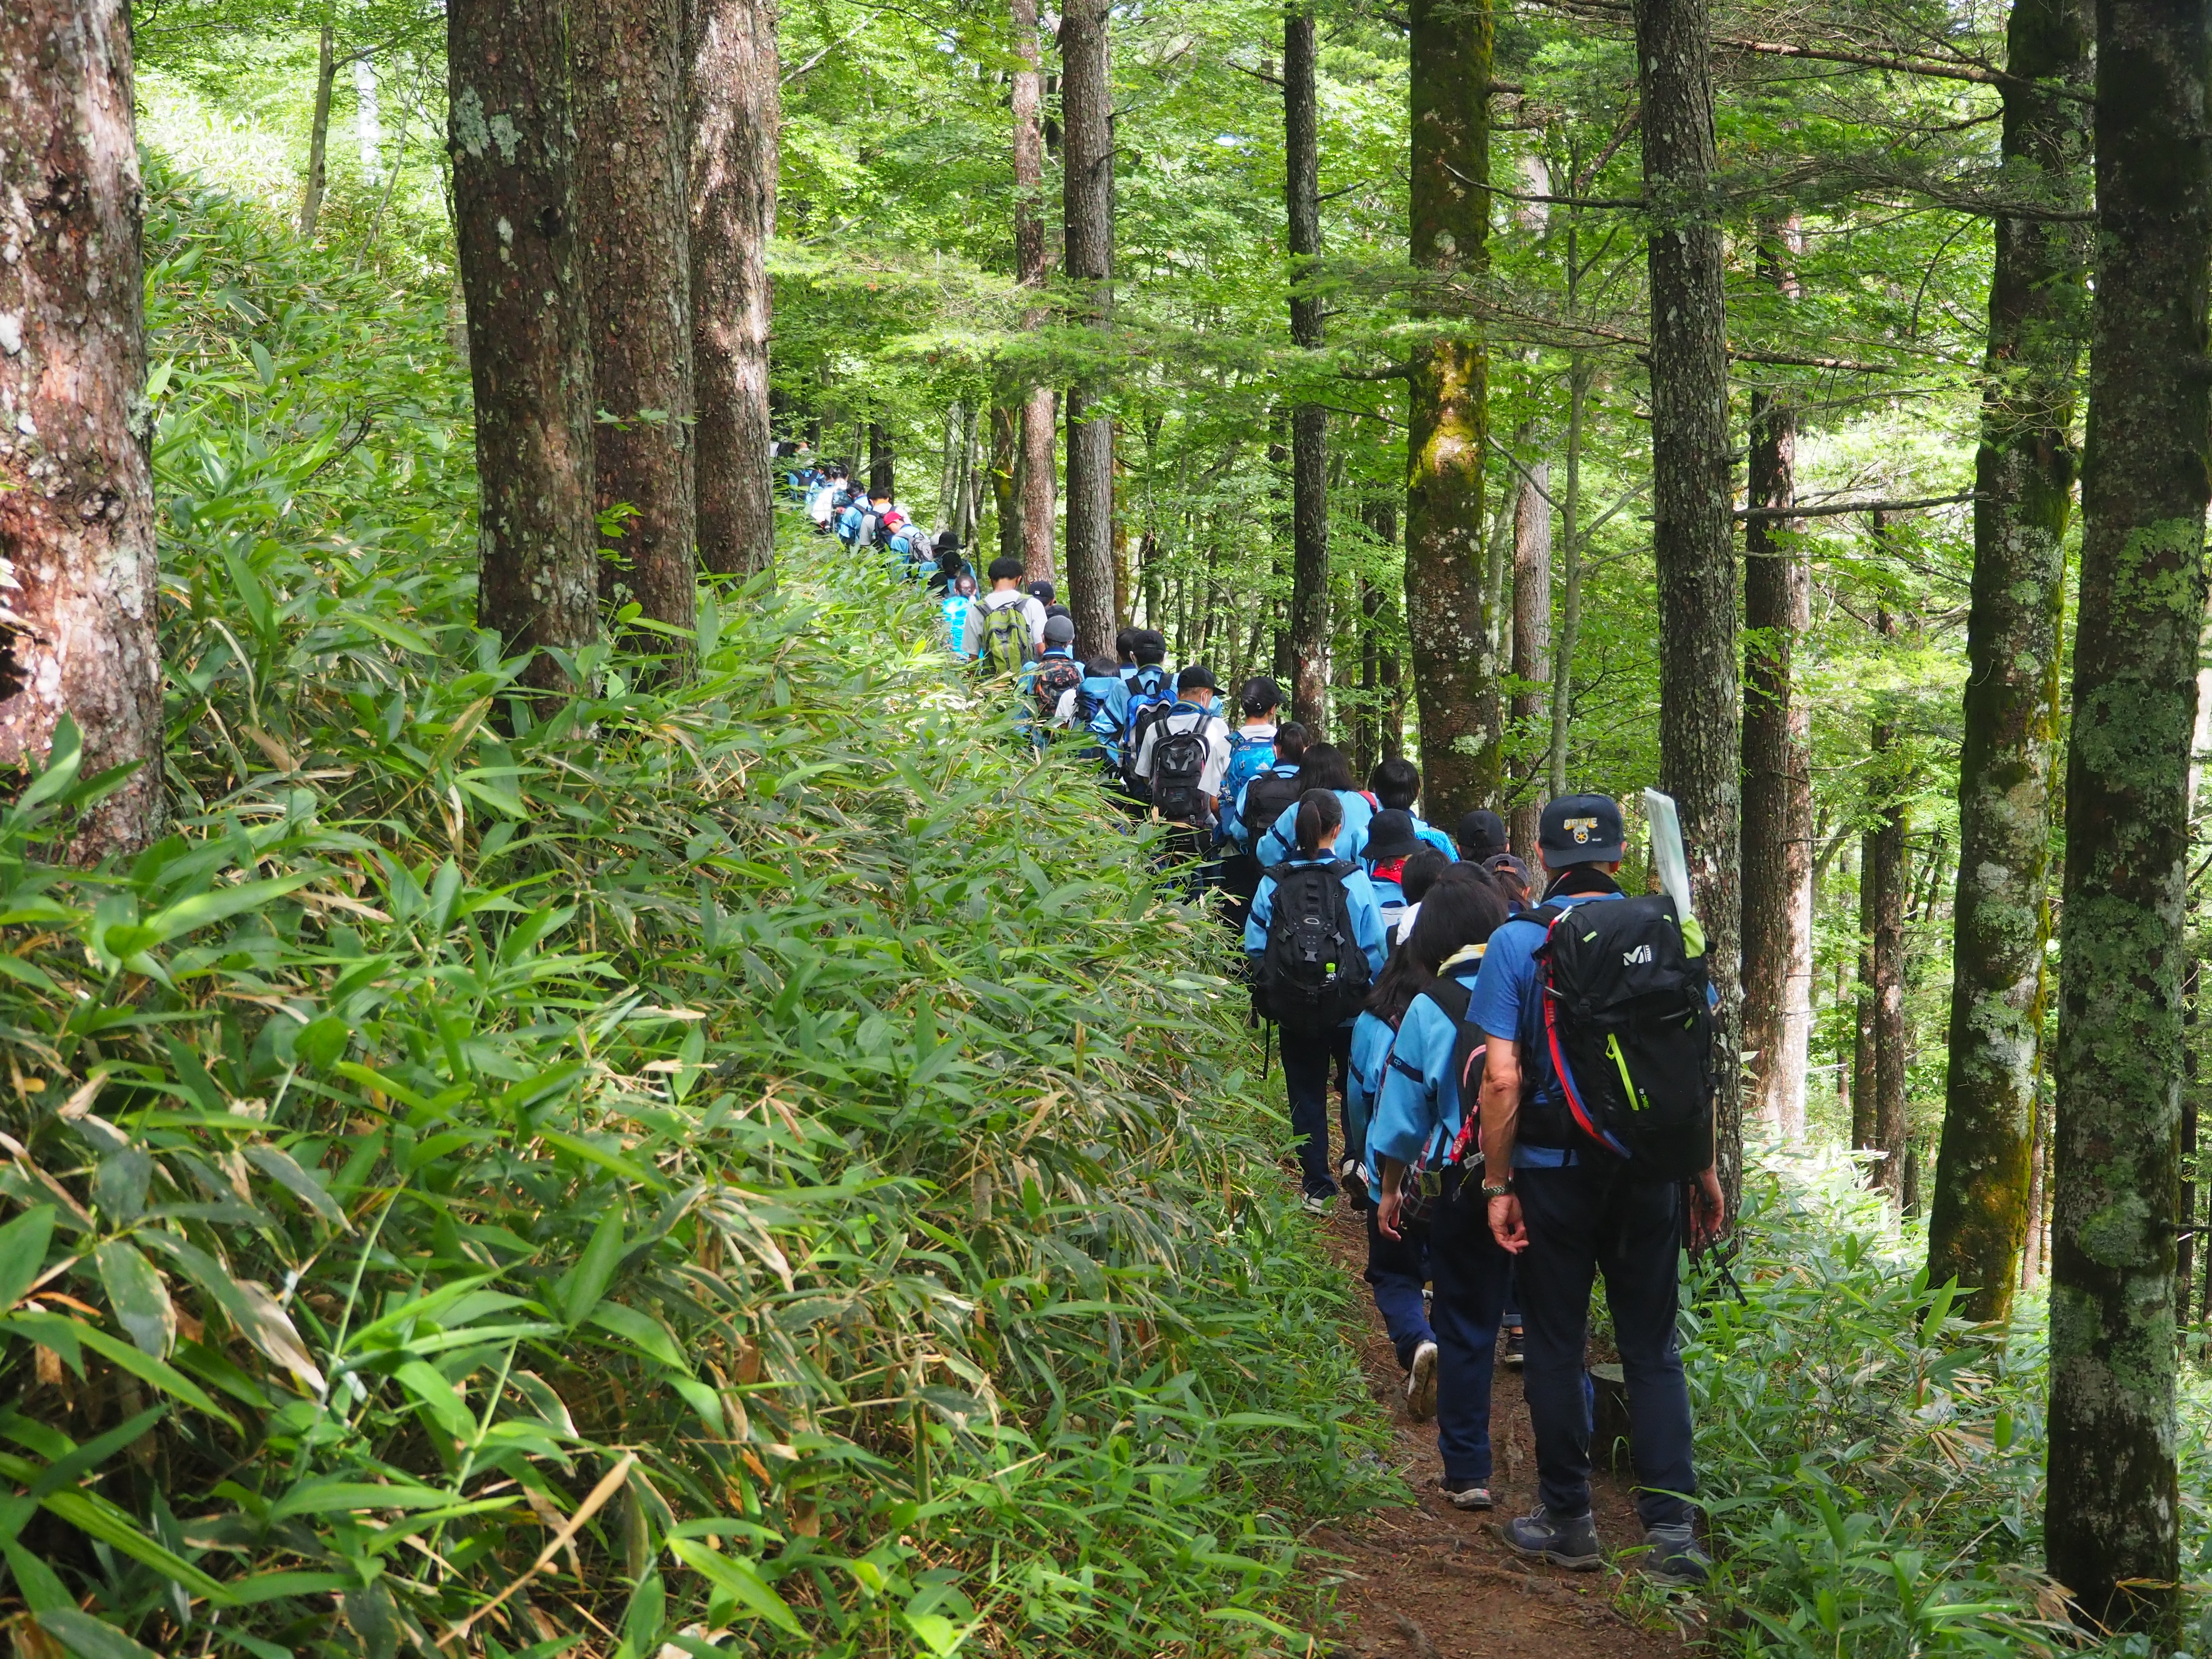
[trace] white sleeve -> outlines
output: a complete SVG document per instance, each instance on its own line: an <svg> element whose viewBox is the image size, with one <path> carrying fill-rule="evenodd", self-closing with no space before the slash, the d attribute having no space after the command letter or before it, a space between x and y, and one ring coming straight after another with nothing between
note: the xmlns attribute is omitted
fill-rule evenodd
<svg viewBox="0 0 2212 1659"><path fill-rule="evenodd" d="M1044 632L1047 618L1043 604L1032 595L1025 597L1022 602L1025 617L1029 624L1032 646L1041 653L1044 647Z"/></svg>
<svg viewBox="0 0 2212 1659"><path fill-rule="evenodd" d="M1207 759L1200 781L1200 791L1210 799L1218 798L1221 784L1231 759L1231 747L1225 726L1216 717L1209 717L1207 737Z"/></svg>
<svg viewBox="0 0 2212 1659"><path fill-rule="evenodd" d="M977 653L982 638L983 607L979 596L969 599L966 610L963 630L963 653L972 658Z"/></svg>
<svg viewBox="0 0 2212 1659"><path fill-rule="evenodd" d="M1073 725L1078 688L1070 688L1060 695L1054 713L1052 723L1055 727L1070 728Z"/></svg>

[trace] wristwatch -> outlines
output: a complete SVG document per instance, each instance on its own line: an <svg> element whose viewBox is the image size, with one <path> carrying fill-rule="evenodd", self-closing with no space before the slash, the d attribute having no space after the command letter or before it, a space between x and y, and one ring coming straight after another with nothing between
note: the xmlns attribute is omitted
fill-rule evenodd
<svg viewBox="0 0 2212 1659"><path fill-rule="evenodd" d="M1512 1188L1511 1179L1508 1177L1505 1181L1499 1182L1485 1182L1480 1189L1486 1200L1511 1195Z"/></svg>

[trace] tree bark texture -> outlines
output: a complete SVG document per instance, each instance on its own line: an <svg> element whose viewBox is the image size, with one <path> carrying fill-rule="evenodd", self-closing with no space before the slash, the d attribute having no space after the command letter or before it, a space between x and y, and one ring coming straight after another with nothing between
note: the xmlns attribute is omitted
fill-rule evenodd
<svg viewBox="0 0 2212 1659"><path fill-rule="evenodd" d="M1869 831L1861 836L1856 972L1853 1001L1854 1043L1850 1069L1850 1109L1852 1147L1856 1151L1876 1151L1880 1148L1875 1052L1875 971L1872 950L1878 889L1873 878L1877 862L1875 845L1877 831ZM1878 1183L1881 1176L1876 1170L1869 1178Z"/></svg>
<svg viewBox="0 0 2212 1659"><path fill-rule="evenodd" d="M1754 1092L1744 1112L1771 1133L1796 1140L1806 1132L1805 1084L1811 1024L1813 813L1808 708L1795 690L1793 659L1796 644L1810 626L1810 568L1796 524L1787 520L1755 518L1746 520L1745 621L1747 629L1742 842L1744 1048L1757 1054ZM1750 398L1747 495L1752 506L1786 508L1794 503L1796 410L1783 396L1762 390Z"/></svg>
<svg viewBox="0 0 2212 1659"><path fill-rule="evenodd" d="M1542 785L1546 757L1532 746L1540 732L1548 735L1545 696L1552 677L1551 652L1553 532L1549 463L1531 461L1517 490L1514 514L1511 675L1518 684L1510 705L1517 737L1526 751L1508 830L1510 846L1524 859L1533 856L1545 793Z"/></svg>
<svg viewBox="0 0 2212 1659"><path fill-rule="evenodd" d="M1482 613L1482 483L1487 428L1487 358L1486 348L1462 337L1424 341L1413 351L1409 386L1408 476L1405 526L1407 617L1419 725L1425 807L1429 818L1448 824L1489 800L1495 789L1495 752L1481 752L1488 725L1483 700L1496 697L1495 666L1488 653L1489 619ZM1409 8L1412 149L1409 242L1413 264L1434 270L1478 272L1486 264L1492 16L1487 0L1414 0Z"/></svg>
<svg viewBox="0 0 2212 1659"><path fill-rule="evenodd" d="M886 428L880 422L872 421L867 425L869 489L871 495L894 495L896 484L895 458L892 443Z"/></svg>
<svg viewBox="0 0 2212 1659"><path fill-rule="evenodd" d="M327 144L336 74L334 27L326 21L319 29L316 87L312 108L309 156L299 222L299 234L305 240L315 235L327 186Z"/></svg>
<svg viewBox="0 0 2212 1659"><path fill-rule="evenodd" d="M1015 230L1017 276L1024 286L1042 289L1051 268L1051 248L1042 210L1043 144L1042 122L1042 84L1037 0L1011 0L1015 50L1024 66L1012 75L1013 165L1017 197ZM1017 551L1032 579L1055 580L1057 394L1048 385L1027 386L1020 406L1018 453L1020 544ZM1048 314L1041 306L1024 312L1024 328L1042 328Z"/></svg>
<svg viewBox="0 0 2212 1659"><path fill-rule="evenodd" d="M1650 306L1654 545L1661 638L1661 787L1678 802L1697 910L1707 937L1712 982L1720 994L1716 1138L1721 1178L1732 1215L1741 1176L1737 1053L1741 1027L1739 863L1741 720L1721 234L1711 180L1716 156L1707 0L1635 0L1645 192L1653 223L1647 246Z"/></svg>
<svg viewBox="0 0 2212 1659"><path fill-rule="evenodd" d="M1293 680L1291 689L1291 716L1321 738L1327 735L1329 657L1327 410L1316 404L1301 402L1291 413L1293 560L1291 629ZM1302 349L1318 349L1325 342L1321 298L1302 285L1321 251L1316 26L1312 15L1292 11L1285 15L1284 64L1287 245L1291 260L1290 327L1293 343Z"/></svg>
<svg viewBox="0 0 2212 1659"><path fill-rule="evenodd" d="M690 181L692 242L692 311L696 399L696 464L699 557L707 570L742 575L769 568L774 561L774 520L769 452L770 291L764 256L775 228L780 134L779 64L775 0L691 0L687 104L690 125Z"/></svg>
<svg viewBox="0 0 2212 1659"><path fill-rule="evenodd" d="M2048 887L2067 530L2075 468L2071 437L2079 353L2087 331L2089 226L2001 216L1996 220L1976 483L1975 543L1959 790L1961 844L1956 888L1947 1095L1929 1231L1929 1278L1973 1287L1960 1310L1980 1320L2008 1316L2028 1223L2029 1164L2050 921ZM2093 19L2086 0L2015 0L2009 20L2002 141L2006 171L2069 210L2084 204L2088 161L2088 111L2074 97L2089 81Z"/></svg>
<svg viewBox="0 0 2212 1659"><path fill-rule="evenodd" d="M577 195L584 240L596 411L594 441L594 507L603 513L623 502L636 510L617 531L626 568L608 561L599 569L600 596L612 607L635 598L647 618L687 629L696 622L696 503L692 440L694 410L689 195L689 136L684 116L685 38L683 0L609 0L574 40L579 140ZM654 652L672 650L678 642L651 635L640 641Z"/></svg>
<svg viewBox="0 0 2212 1659"><path fill-rule="evenodd" d="M81 775L133 763L139 769L75 825L72 854L87 861L148 845L162 823L161 671L156 633L156 562L147 414L139 400L146 374L141 244L143 200L134 137L132 58L128 21L121 0L12 0L0 13L0 768L43 765L63 718L74 720L82 742Z"/></svg>
<svg viewBox="0 0 2212 1659"><path fill-rule="evenodd" d="M1026 519L1022 489L1020 443L1022 410L1000 399L994 400L990 412L991 436L990 481L997 516L997 556L1025 557Z"/></svg>
<svg viewBox="0 0 2212 1659"><path fill-rule="evenodd" d="M1875 767L1885 789L1875 828L1867 837L1862 878L1867 884L1866 908L1871 926L1869 945L1873 1097L1866 1109L1872 1128L1871 1146L1885 1156L1870 1171L1870 1182L1902 1207L1905 1201L1905 1109L1907 1045L1903 1006L1905 904L1909 875L1906 854L1908 814L1899 781L1884 774L1885 759L1895 750L1895 728L1878 723L1873 730Z"/></svg>
<svg viewBox="0 0 2212 1659"><path fill-rule="evenodd" d="M1559 498L1562 592L1559 631L1553 645L1550 744L1547 766L1551 794L1568 793L1567 770L1572 707L1572 671L1580 625L1581 594L1580 554L1580 467L1587 401L1594 374L1583 353L1572 352L1569 359L1569 415L1565 448L1565 483ZM1570 237L1570 260L1574 258L1575 241Z"/></svg>
<svg viewBox="0 0 2212 1659"><path fill-rule="evenodd" d="M582 245L576 233L575 141L566 6L518 6L503 0L455 0L447 7L451 139L459 260L466 300L480 489L478 623L499 634L509 655L535 653L522 681L542 690L569 689L568 673L550 653L588 644L599 631L593 477L592 379Z"/></svg>
<svg viewBox="0 0 2212 1659"><path fill-rule="evenodd" d="M2098 267L2092 315L2081 580L2067 768L2054 1190L2046 1540L2050 1570L2099 1624L2172 1639L2178 1615L2175 1246L2183 904L2188 833L2186 787L2205 578L2202 563L2212 380L2204 373L2208 276L2212 276L2212 153L2204 143L2209 20L2202 9L2150 0L2098 0L2094 142Z"/></svg>
<svg viewBox="0 0 2212 1659"><path fill-rule="evenodd" d="M1114 186L1109 36L1110 0L1069 0L1060 22L1064 225L1067 276L1085 295L1085 309L1091 325L1102 331L1110 324ZM1079 656L1111 655L1116 618L1113 525L1114 448L1112 417L1097 386L1083 383L1069 389L1066 409L1066 574Z"/></svg>

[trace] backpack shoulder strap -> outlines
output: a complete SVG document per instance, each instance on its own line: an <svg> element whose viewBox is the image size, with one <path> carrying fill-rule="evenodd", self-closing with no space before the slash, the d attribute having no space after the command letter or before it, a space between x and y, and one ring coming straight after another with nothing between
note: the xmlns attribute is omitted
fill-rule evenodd
<svg viewBox="0 0 2212 1659"><path fill-rule="evenodd" d="M1471 998L1470 988L1455 977L1446 975L1425 989L1424 993L1457 1024L1464 1024Z"/></svg>

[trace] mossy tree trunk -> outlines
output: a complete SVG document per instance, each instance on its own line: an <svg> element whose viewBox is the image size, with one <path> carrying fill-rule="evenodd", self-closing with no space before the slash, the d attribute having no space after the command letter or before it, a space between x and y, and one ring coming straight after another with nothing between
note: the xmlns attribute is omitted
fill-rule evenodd
<svg viewBox="0 0 2212 1659"><path fill-rule="evenodd" d="M1111 321L1114 179L1109 49L1110 0L1069 0L1060 21L1064 228L1067 276L1083 295L1085 315L1102 331ZM1068 390L1066 410L1066 574L1079 656L1111 655L1117 610L1114 547L1114 424L1097 384L1084 380Z"/></svg>
<svg viewBox="0 0 2212 1659"><path fill-rule="evenodd" d="M695 461L700 562L717 574L745 574L768 569L774 559L774 520L769 451L770 288L766 268L766 249L774 234L780 149L779 61L775 0L690 0L687 102L690 127L690 184L692 241L692 316L697 419Z"/></svg>
<svg viewBox="0 0 2212 1659"><path fill-rule="evenodd" d="M2081 578L2067 766L2052 1237L2050 1433L2045 1526L2049 1569L2098 1624L2173 1638L2178 1613L2175 1238L2181 1033L2179 1000L2190 753L2205 583L2203 559L2212 377L2206 374L2208 276L2212 276L2212 152L2204 145L2209 21L2203 9L2151 0L2099 0L2094 145L2098 262L2092 319Z"/></svg>
<svg viewBox="0 0 2212 1659"><path fill-rule="evenodd" d="M1551 681L1553 514L1550 465L1541 459L1530 462L1517 490L1514 511L1512 626L1510 672L1517 685L1510 704L1515 729L1522 744L1529 745L1540 732L1548 732L1546 692ZM1545 755L1531 747L1518 769L1517 791L1508 821L1510 846L1524 859L1533 858L1542 803Z"/></svg>
<svg viewBox="0 0 2212 1659"><path fill-rule="evenodd" d="M692 441L694 402L689 197L689 137L684 103L685 29L682 0L608 0L574 40L579 141L578 197L585 247L597 416L610 416L594 429L595 506L601 514L623 504L635 511L615 528L622 561L602 562L600 595L612 607L635 599L646 618L688 629L696 622L696 501ZM665 653L680 643L654 634L640 640L644 648Z"/></svg>
<svg viewBox="0 0 2212 1659"><path fill-rule="evenodd" d="M2079 353L2087 331L2088 226L2000 216L1996 226L1976 485L1975 538L1959 789L1961 844L1956 888L1947 1095L1929 1228L1929 1279L1972 1287L1961 1309L1978 1319L2002 1320L2009 1314L2029 1224L2030 1164L2050 917L2048 887L2067 521L2076 468L2072 436ZM2093 19L2085 0L2015 0L2009 19L2002 144L2007 173L2069 210L2086 200L2090 114L2077 95L2089 82Z"/></svg>
<svg viewBox="0 0 2212 1659"><path fill-rule="evenodd" d="M1327 411L1316 403L1301 402L1291 410L1293 560L1291 625L1293 683L1290 690L1292 718L1307 725L1317 738L1327 735L1329 672L1329 577ZM1286 217L1292 284L1289 307L1291 338L1299 348L1316 351L1324 343L1322 301L1304 284L1321 252L1316 24L1310 13L1293 10L1285 15L1283 73L1285 111Z"/></svg>
<svg viewBox="0 0 2212 1659"><path fill-rule="evenodd" d="M582 245L576 230L575 129L569 70L568 11L563 3L519 7L501 0L453 0L447 8L451 144L459 263L466 303L480 489L478 623L499 634L508 653L534 653L523 683L541 690L570 690L570 675L556 655L595 641L599 619L593 506L593 391Z"/></svg>
<svg viewBox="0 0 2212 1659"><path fill-rule="evenodd" d="M334 27L326 20L319 31L317 77L312 107L309 155L298 226L302 239L312 239L316 234L327 188L327 159L328 138L337 68Z"/></svg>
<svg viewBox="0 0 2212 1659"><path fill-rule="evenodd" d="M1738 817L1741 802L1741 719L1721 232L1711 180L1716 155L1707 0L1636 0L1634 14L1642 110L1644 188L1650 224L1647 248L1652 341L1650 360L1654 544L1661 641L1660 784L1678 803L1697 911L1708 937L1712 982L1720 994L1717 1148L1731 1214L1741 1181L1737 1051L1741 1015Z"/></svg>
<svg viewBox="0 0 2212 1659"><path fill-rule="evenodd" d="M133 130L133 70L130 28L122 0L11 0L0 9L0 242L8 251L0 275L0 793L17 793L16 769L45 765L63 720L73 720L82 738L82 777L123 765L139 769L73 826L71 854L88 862L149 844L162 827L162 674L156 631L156 558L147 412L140 400L147 371L142 296L142 191Z"/></svg>
<svg viewBox="0 0 2212 1659"><path fill-rule="evenodd" d="M1484 703L1497 697L1495 665L1489 653L1490 619L1483 614L1482 490L1487 426L1486 347L1457 332L1425 341L1413 353L1409 386L1408 475L1405 526L1407 619L1419 720L1425 811L1433 821L1449 824L1491 799L1496 787L1495 750L1481 751L1492 722ZM1486 269L1489 200L1489 101L1494 26L1488 0L1414 0L1409 8L1412 148L1409 251L1417 267L1471 274Z"/></svg>

